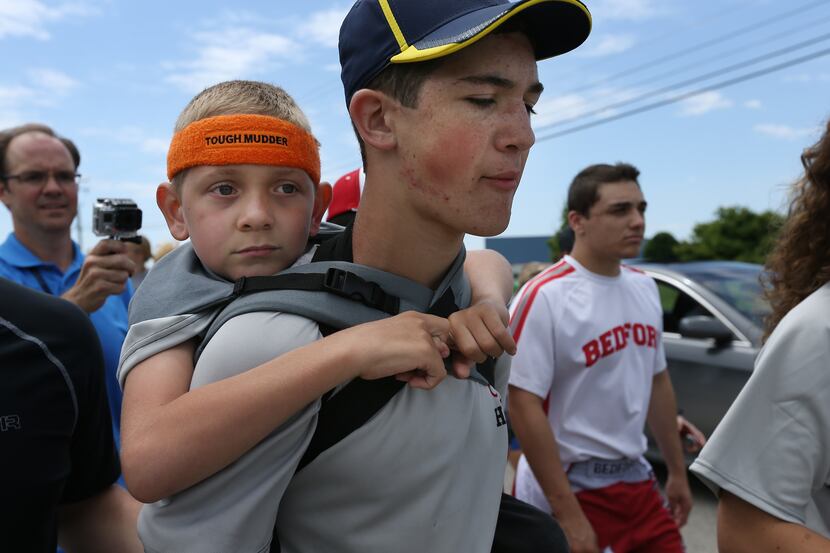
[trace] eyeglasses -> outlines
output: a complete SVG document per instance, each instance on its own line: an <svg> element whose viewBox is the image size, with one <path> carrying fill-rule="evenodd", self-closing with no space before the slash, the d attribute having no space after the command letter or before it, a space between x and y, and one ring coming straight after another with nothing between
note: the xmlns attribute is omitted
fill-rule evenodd
<svg viewBox="0 0 830 553"><path fill-rule="evenodd" d="M14 175L8 175L2 176L3 180L8 180L17 179L23 186L38 187L42 187L47 183L50 176L54 179L56 183L62 187L76 186L81 175L72 171L27 171Z"/></svg>

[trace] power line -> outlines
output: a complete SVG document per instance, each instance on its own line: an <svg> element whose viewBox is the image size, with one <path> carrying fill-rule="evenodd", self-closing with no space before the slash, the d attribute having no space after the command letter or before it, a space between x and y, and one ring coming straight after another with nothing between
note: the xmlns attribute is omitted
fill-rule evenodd
<svg viewBox="0 0 830 553"><path fill-rule="evenodd" d="M556 132L536 139L536 143L563 136L642 113L681 101L704 93L713 91L744 82L830 54L830 48L828 48L763 69L724 81L693 91L681 94L674 97L636 108L628 111Z"/></svg>
<svg viewBox="0 0 830 553"><path fill-rule="evenodd" d="M802 33L807 29L817 26L821 26L830 21L830 14L829 16L806 23L801 23L796 27L792 27L778 33L764 37L760 39L729 51L716 53L715 55L708 57L686 65L627 85L628 88L635 88L644 85L683 73L690 69L708 65L712 62L721 60L754 48L758 46L766 45L783 37L788 37L792 36L794 32Z"/></svg>
<svg viewBox="0 0 830 553"><path fill-rule="evenodd" d="M612 109L622 108L656 96L698 83L715 77L734 72L740 69L763 62L830 39L830 32L799 43L779 49L769 53L700 75L617 102L612 103L544 126L537 130L546 130L582 120L602 113Z"/></svg>
<svg viewBox="0 0 830 553"><path fill-rule="evenodd" d="M714 14L711 13L698 20L683 26L687 29L693 29L704 25L713 21L717 21L729 14L743 8L737 4L725 9L720 9ZM675 38L677 33L673 28L666 31L649 37L642 42L638 43L639 46L645 46L663 41L666 37ZM583 74L585 70L597 67L608 63L610 59L607 58L582 66L578 69L561 75L561 79L568 80L572 75L579 74ZM595 21L599 15L598 13L595 17Z"/></svg>
<svg viewBox="0 0 830 553"><path fill-rule="evenodd" d="M575 94L616 79L636 73L641 71L685 56L692 53L696 53L721 43L729 41L767 26L798 15L822 5L827 5L827 0L818 0L796 9L790 9L750 25L738 29L684 49L679 50L674 52L618 72L610 76L568 91L564 94Z"/></svg>

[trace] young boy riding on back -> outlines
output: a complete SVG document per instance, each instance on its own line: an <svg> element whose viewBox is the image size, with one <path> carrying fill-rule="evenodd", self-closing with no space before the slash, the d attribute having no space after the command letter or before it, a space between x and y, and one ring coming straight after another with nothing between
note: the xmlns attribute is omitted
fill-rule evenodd
<svg viewBox="0 0 830 553"><path fill-rule="evenodd" d="M316 322L290 313L269 312L265 317L281 321L281 335L261 335L261 340L276 344L267 357L246 356L246 351L222 351L207 344L194 369L195 346L217 311L203 300L211 287L228 287L242 277L265 276L307 263L314 251L308 240L317 234L332 191L320 181L318 145L302 112L283 90L265 83L234 81L212 86L195 97L180 115L168 156L168 182L159 186L156 197L174 238L191 242L168 255L149 273L131 308L131 329L123 351L119 377L125 392L122 459L125 479L132 494L146 503L139 522L140 536L150 551L201 551L207 543L213 551L259 550L271 541L279 500L300 459L289 453L305 448L314 429L321 395L354 378L373 379L395 375L413 388L432 389L447 375L443 359L450 355L449 342L456 351L455 376L467 376L470 361L512 350L504 306L512 283L504 260L484 252L467 260L478 304L447 319L411 311L337 332L322 339Z"/></svg>

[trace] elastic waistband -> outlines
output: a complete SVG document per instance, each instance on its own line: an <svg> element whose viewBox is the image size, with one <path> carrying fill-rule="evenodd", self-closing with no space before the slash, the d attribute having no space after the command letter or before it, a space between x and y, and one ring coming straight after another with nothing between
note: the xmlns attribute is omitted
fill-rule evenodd
<svg viewBox="0 0 830 553"><path fill-rule="evenodd" d="M576 491L606 487L619 482L634 483L653 479L653 474L651 466L643 457L635 459L605 459L593 458L572 464L568 469L567 475L572 487Z"/></svg>

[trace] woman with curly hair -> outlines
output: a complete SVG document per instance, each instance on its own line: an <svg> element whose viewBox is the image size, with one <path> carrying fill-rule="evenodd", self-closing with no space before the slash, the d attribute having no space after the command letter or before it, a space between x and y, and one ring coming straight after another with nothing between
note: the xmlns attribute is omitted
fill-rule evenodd
<svg viewBox="0 0 830 553"><path fill-rule="evenodd" d="M794 186L788 218L767 263L771 315L767 318L766 341L751 377L691 469L720 496L718 516L718 543L720 553L768 552L830 553L830 121L821 139L803 154L804 175Z"/></svg>

